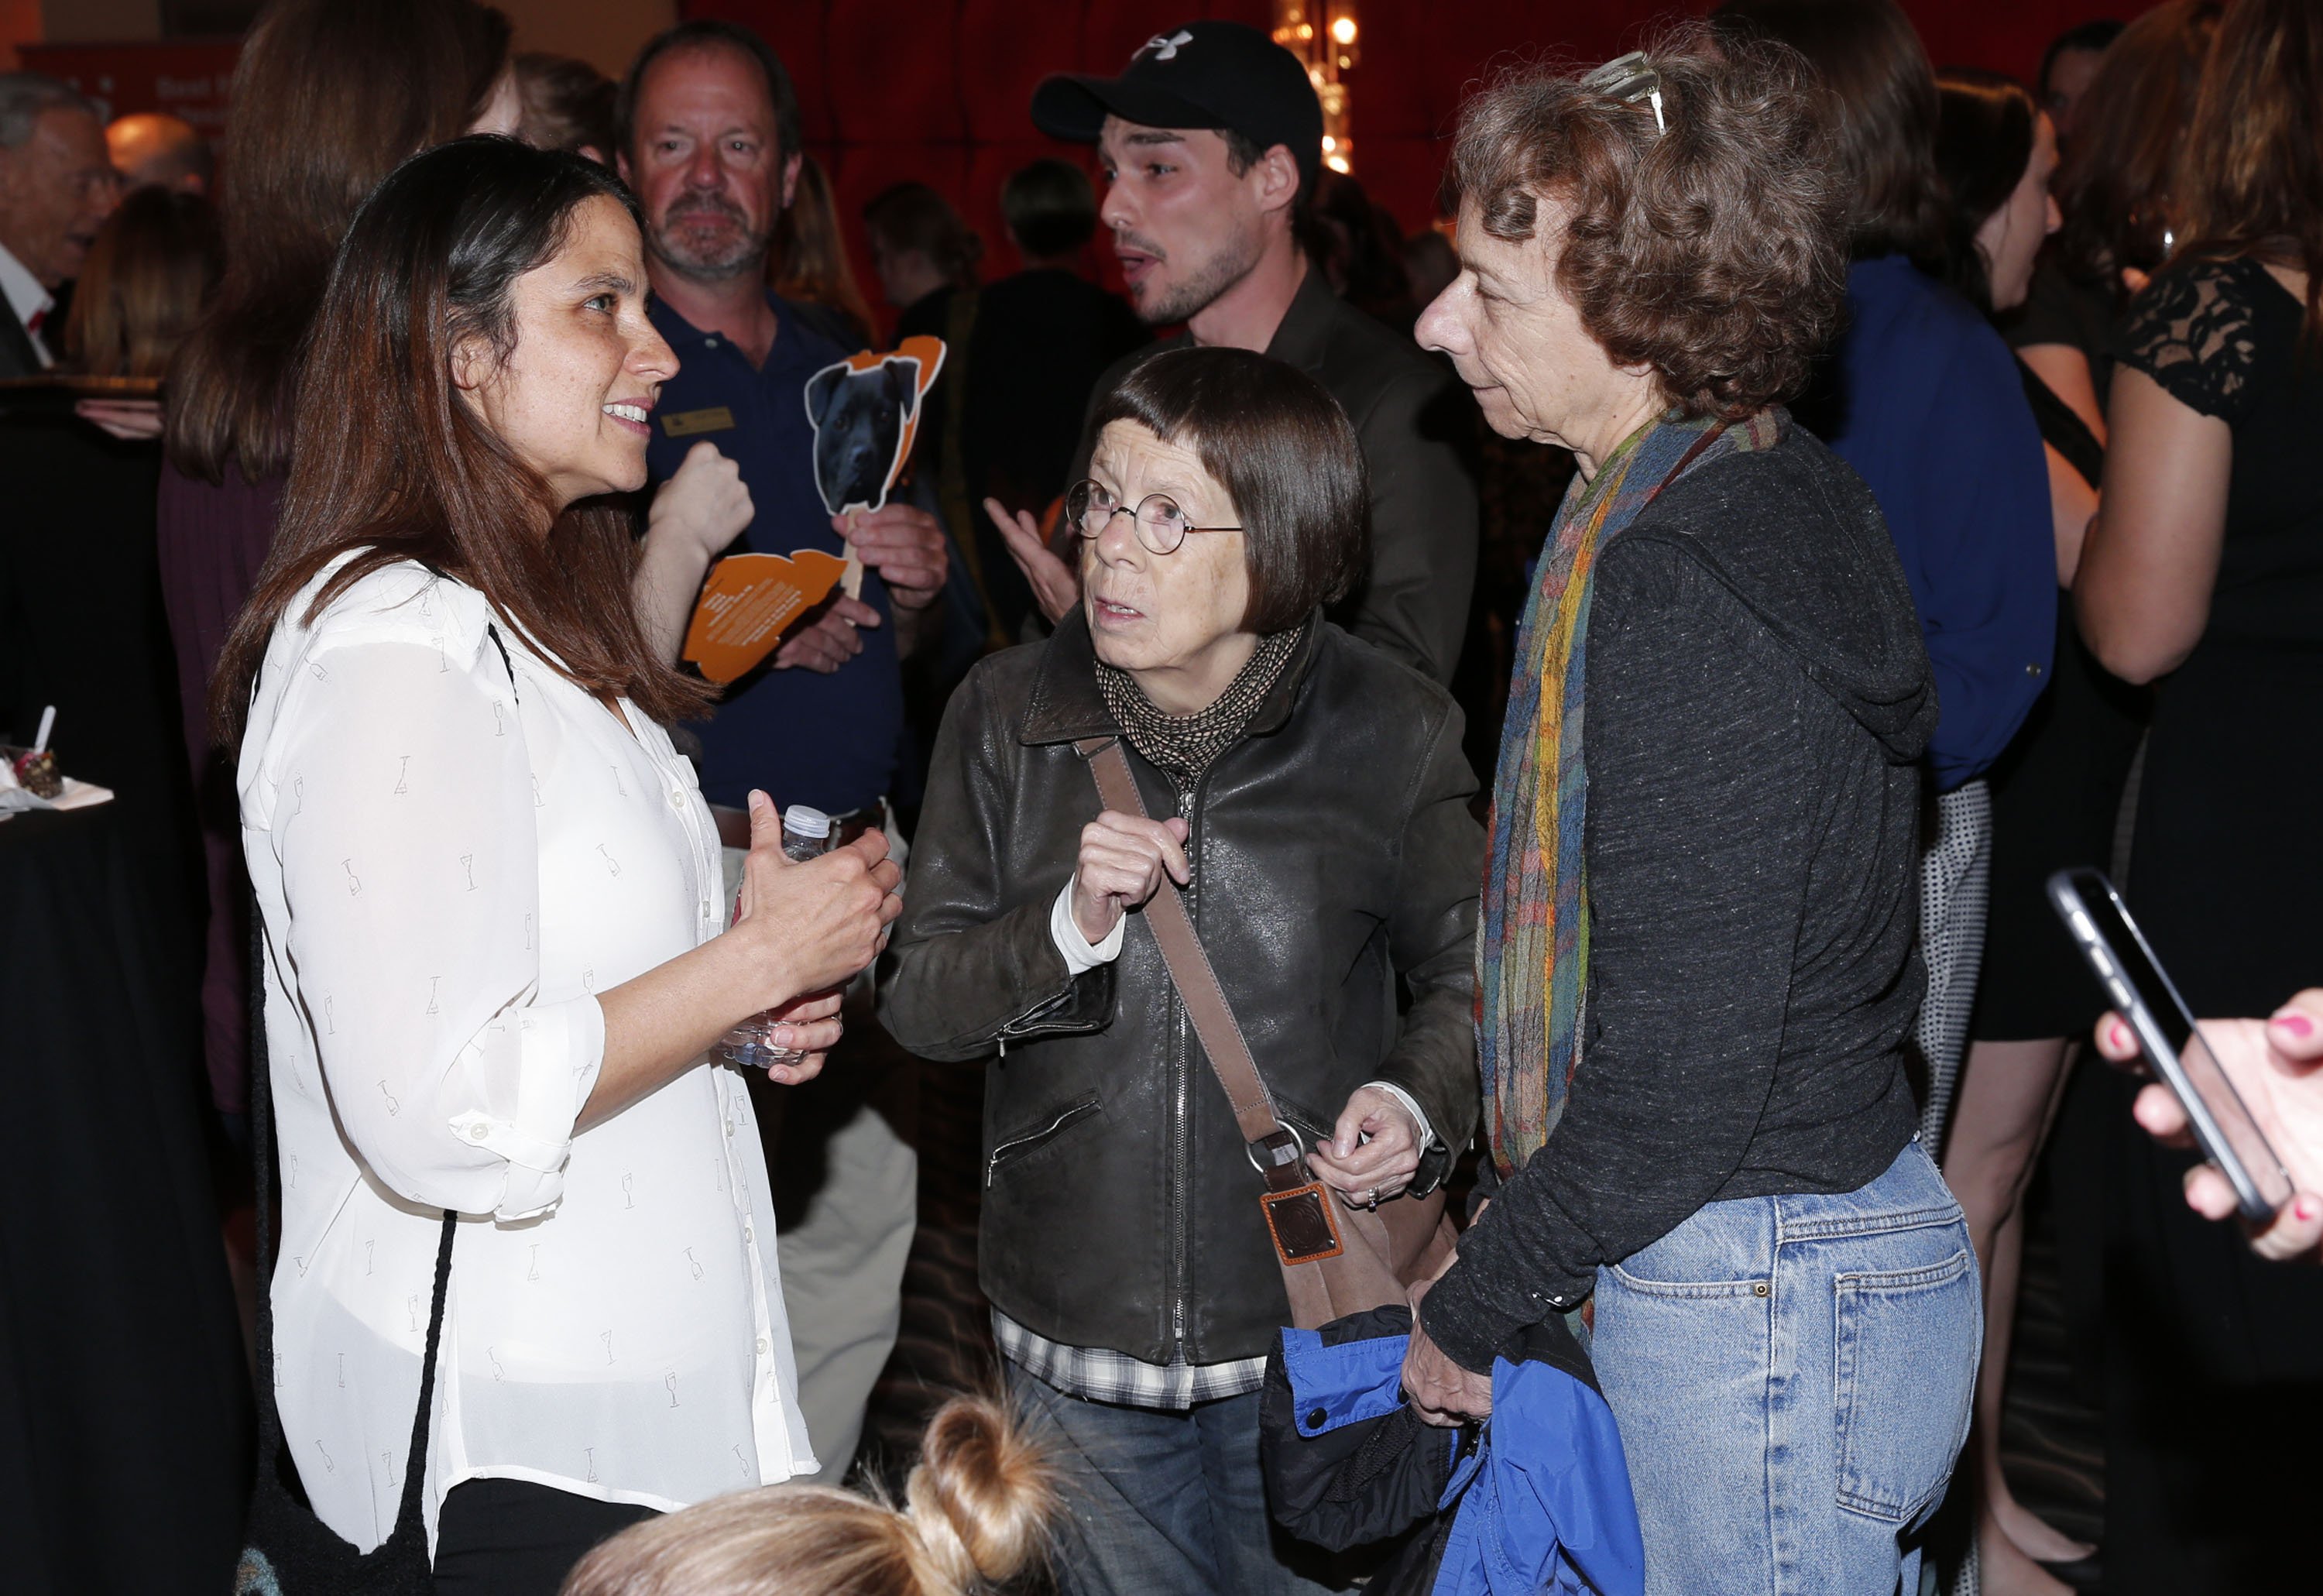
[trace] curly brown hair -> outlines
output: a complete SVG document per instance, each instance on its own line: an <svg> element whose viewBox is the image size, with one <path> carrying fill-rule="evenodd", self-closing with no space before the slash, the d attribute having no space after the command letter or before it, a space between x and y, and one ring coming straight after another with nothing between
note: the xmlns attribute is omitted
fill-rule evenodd
<svg viewBox="0 0 2323 1596"><path fill-rule="evenodd" d="M1795 50L1748 40L1714 41L1706 28L1694 23L1668 31L1646 53L1660 84L1662 132L1648 102L1625 103L1584 86L1581 71L1535 66L1508 71L1464 106L1453 160L1458 189L1485 233L1510 243L1534 239L1546 199L1567 212L1555 276L1588 330L1617 364L1652 366L1665 398L1686 413L1740 419L1797 392L1841 320L1846 280L1849 193L1809 65Z"/></svg>

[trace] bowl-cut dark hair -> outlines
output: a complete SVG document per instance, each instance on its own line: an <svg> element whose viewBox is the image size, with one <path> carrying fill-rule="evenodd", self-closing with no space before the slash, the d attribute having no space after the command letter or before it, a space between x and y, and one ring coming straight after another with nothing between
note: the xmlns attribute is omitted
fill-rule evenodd
<svg viewBox="0 0 2323 1596"><path fill-rule="evenodd" d="M1290 366L1254 352L1228 347L1189 348L1158 353L1137 366L1093 411L1091 436L1116 421L1134 422L1169 445L1189 449L1229 495L1243 529L1250 592L1243 628L1263 636L1299 625L1318 608L1348 595L1367 568L1370 528L1368 477L1354 430L1340 405L1316 381Z"/></svg>
<svg viewBox="0 0 2323 1596"><path fill-rule="evenodd" d="M1581 71L1534 66L1510 71L1464 106L1453 157L1455 182L1485 233L1508 243L1536 240L1558 207L1566 216L1557 237L1556 279L1590 333L1617 364L1652 366L1666 400L1687 413L1740 419L1798 391L1841 320L1846 283L1848 193L1811 68L1795 50L1749 40L1716 41L1699 23L1672 29L1646 52L1662 99L1658 114L1645 98L1624 102L1587 86Z"/></svg>

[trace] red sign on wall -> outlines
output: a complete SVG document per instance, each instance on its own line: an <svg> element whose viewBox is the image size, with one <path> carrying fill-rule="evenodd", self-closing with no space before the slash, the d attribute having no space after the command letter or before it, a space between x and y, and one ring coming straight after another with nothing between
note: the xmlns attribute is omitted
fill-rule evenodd
<svg viewBox="0 0 2323 1596"><path fill-rule="evenodd" d="M55 76L96 102L106 119L136 112L162 111L181 117L214 142L223 134L239 41L138 42L90 44L26 44L16 47L24 69Z"/></svg>

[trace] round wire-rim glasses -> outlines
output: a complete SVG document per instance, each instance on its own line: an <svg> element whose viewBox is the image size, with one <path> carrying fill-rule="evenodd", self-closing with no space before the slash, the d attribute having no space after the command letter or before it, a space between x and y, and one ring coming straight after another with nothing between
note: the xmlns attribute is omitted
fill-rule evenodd
<svg viewBox="0 0 2323 1596"><path fill-rule="evenodd" d="M1101 535L1116 515L1130 514L1139 543L1152 553L1166 555L1179 549L1187 533L1243 531L1240 526L1200 527L1192 525L1185 511L1167 494L1148 494L1134 507L1114 503L1110 491L1092 480L1085 480L1074 485L1065 499L1064 512L1068 523L1079 537L1093 540Z"/></svg>

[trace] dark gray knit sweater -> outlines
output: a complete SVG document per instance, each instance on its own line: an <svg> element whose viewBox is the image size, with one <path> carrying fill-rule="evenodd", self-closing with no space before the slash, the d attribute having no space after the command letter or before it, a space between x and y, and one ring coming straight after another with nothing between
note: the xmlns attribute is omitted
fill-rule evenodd
<svg viewBox="0 0 2323 1596"><path fill-rule="evenodd" d="M1554 1134L1462 1239L1459 1261L1424 1300L1428 1332L1456 1363L1481 1372L1520 1329L1589 1294L1596 1269L1645 1248L1711 1201L1793 1192L1849 1192L1881 1173L1912 1135L1916 1114L1903 1061L1924 982L1915 936L1922 749L1938 717L1935 693L1910 593L1876 504L1859 477L1803 429L1791 426L1772 449L1721 457L1676 483L1600 553L1585 656L1586 879L1592 925L1583 1059Z"/></svg>

